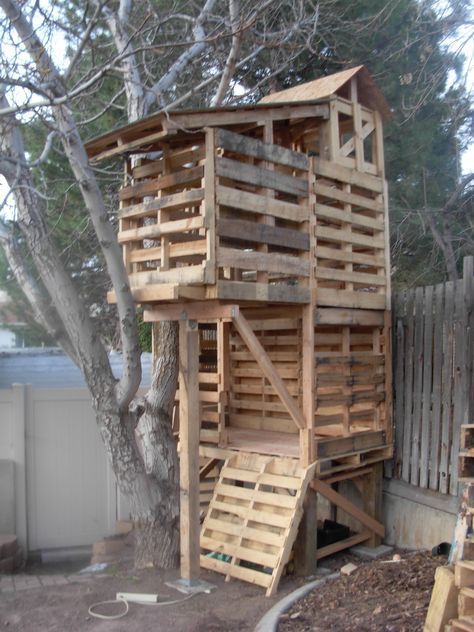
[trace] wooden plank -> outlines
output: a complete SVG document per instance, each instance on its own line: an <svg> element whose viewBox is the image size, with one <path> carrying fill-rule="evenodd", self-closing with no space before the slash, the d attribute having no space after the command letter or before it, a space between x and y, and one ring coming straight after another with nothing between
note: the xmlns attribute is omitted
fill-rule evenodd
<svg viewBox="0 0 474 632"><path fill-rule="evenodd" d="M220 247L217 250L217 265L225 267L227 266L241 269L272 272L286 275L309 276L310 272L310 262L305 259L279 253L264 253L247 251L230 248Z"/></svg>
<svg viewBox="0 0 474 632"><path fill-rule="evenodd" d="M405 420L404 413L404 397L405 393L404 388L405 352L405 331L403 321L403 315L405 294L401 293L395 296L395 309L394 313L395 321L395 342L394 347L395 369L395 382L394 386L395 402L395 455L396 459L394 467L395 469L395 475L398 479L401 473L401 465L403 461L403 444Z"/></svg>
<svg viewBox="0 0 474 632"><path fill-rule="evenodd" d="M226 158L217 158L216 163L216 173L218 176L264 188L273 189L285 193L299 197L308 197L308 191L307 180L252 165L247 164Z"/></svg>
<svg viewBox="0 0 474 632"><path fill-rule="evenodd" d="M140 241L144 239L155 239L164 235L169 235L175 233L180 233L204 228L204 220L202 216L193 216L185 219L176 220L135 228L124 230L118 234L118 239L119 243L124 243L130 241Z"/></svg>
<svg viewBox="0 0 474 632"><path fill-rule="evenodd" d="M420 472L419 486L423 488L427 488L429 479L429 459L431 408L432 385L433 363L433 301L434 289L432 285L425 288L424 307L424 321L423 357L422 409L421 416Z"/></svg>
<svg viewBox="0 0 474 632"><path fill-rule="evenodd" d="M349 243L383 250L384 246L384 242L382 238L375 236L358 234L348 230L331 228L325 227L317 224L316 229L316 237L326 240L344 243Z"/></svg>
<svg viewBox="0 0 474 632"><path fill-rule="evenodd" d="M232 570L232 577L244 581L267 588L271 582L271 575L241 566L235 566ZM203 568L227 575L230 568L230 564L201 554L200 563Z"/></svg>
<svg viewBox="0 0 474 632"><path fill-rule="evenodd" d="M439 467L440 453L441 431L441 410L442 374L443 350L444 292L444 284L438 284L434 289L435 296L434 311L434 340L433 365L431 419L430 460L430 465L429 488L438 492L439 486Z"/></svg>
<svg viewBox="0 0 474 632"><path fill-rule="evenodd" d="M342 189L337 188L333 186L328 186L324 181L316 180L315 187L315 191L319 199L321 197L325 197L329 199L349 204L358 209L365 209L384 214L384 207L378 200L373 197L367 197L352 192L348 192Z"/></svg>
<svg viewBox="0 0 474 632"><path fill-rule="evenodd" d="M319 176L341 181L349 184L354 185L379 193L383 192L383 182L381 178L366 174L330 161L324 160L320 158L315 158L315 171L317 176Z"/></svg>
<svg viewBox="0 0 474 632"><path fill-rule="evenodd" d="M207 264L206 268L205 283L214 284L216 280L216 249L217 245L216 230L216 220L218 212L218 207L216 201L216 175L215 171L216 151L215 129L208 128L206 131L205 146L206 150L206 158L204 168L204 177L203 182L205 191L204 210L204 222L206 229L207 255Z"/></svg>
<svg viewBox="0 0 474 632"><path fill-rule="evenodd" d="M276 303L308 303L310 300L309 290L307 288L285 284L271 285L263 283L256 283L233 281L218 281L216 285L216 294L219 299L234 301L262 301Z"/></svg>
<svg viewBox="0 0 474 632"><path fill-rule="evenodd" d="M297 230L262 224L258 224L254 222L234 219L220 219L217 224L217 232L220 237L239 240L251 243L265 243L269 245L285 247L286 248L305 251L309 250L309 235Z"/></svg>
<svg viewBox="0 0 474 632"><path fill-rule="evenodd" d="M194 240L196 241L183 242L171 244L169 246L169 258L174 259L185 259L183 258L199 255L205 255L207 251L207 247L206 240ZM135 263L160 259L162 254L162 250L160 246L155 248L144 248L131 250L128 258L131 263Z"/></svg>
<svg viewBox="0 0 474 632"><path fill-rule="evenodd" d="M274 144L266 143L250 137L235 133L219 128L216 132L216 144L224 149L248 156L251 156L260 160L264 160L291 167L295 169L304 171L308 169L309 165L309 160L306 154L290 150Z"/></svg>
<svg viewBox="0 0 474 632"><path fill-rule="evenodd" d="M348 271L340 269L316 267L316 277L320 279L324 279L332 281L343 281L356 284L375 286L385 286L386 282L386 277L379 275Z"/></svg>
<svg viewBox="0 0 474 632"><path fill-rule="evenodd" d="M184 320L188 319L195 320L206 320L231 319L238 310L238 306L234 305L224 305L216 301L203 301L183 304L154 306L144 311L144 322L157 322L165 320Z"/></svg>
<svg viewBox="0 0 474 632"><path fill-rule="evenodd" d="M344 511L352 516L371 531L383 538L385 534L385 528L383 524L376 520L333 489L326 483L319 479L316 479L312 481L311 485L315 490L326 498L332 503L338 506Z"/></svg>
<svg viewBox="0 0 474 632"><path fill-rule="evenodd" d="M465 398L465 391L463 387L463 383L468 377L466 369L466 357L468 352L472 352L472 348L466 347L466 334L468 330L466 319L464 297L464 288L462 280L455 283L455 312L453 326L454 345L453 368L453 408L451 449L450 460L450 476L449 493L455 496L458 495L458 455L460 447L460 435L461 425L464 421L465 409L466 405Z"/></svg>
<svg viewBox="0 0 474 632"><path fill-rule="evenodd" d="M383 219L376 219L357 213L344 210L318 202L315 206L317 218L324 218L333 222L351 223L352 225L379 231L384 229L384 225Z"/></svg>
<svg viewBox="0 0 474 632"><path fill-rule="evenodd" d="M305 421L303 415L294 400L288 392L285 384L276 370L250 325L241 312L238 312L233 318L233 323L247 346L254 356L262 372L272 385L280 398L297 427L301 429L305 427Z"/></svg>
<svg viewBox="0 0 474 632"><path fill-rule="evenodd" d="M325 325L323 324L331 325L335 324L348 325L378 326L382 327L384 323L384 313L381 311L366 310L362 309L338 308L319 308L315 310L315 325Z"/></svg>
<svg viewBox="0 0 474 632"><path fill-rule="evenodd" d="M406 312L405 316L407 325L405 339L405 350L404 354L405 358L404 393L404 419L405 421L403 435L402 477L403 481L410 482L411 445L412 425L413 387L414 357L413 358L414 342L414 306L415 292L408 289L406 297Z"/></svg>
<svg viewBox="0 0 474 632"><path fill-rule="evenodd" d="M180 421L180 528L181 554L181 577L187 580L196 580L199 576L199 535L200 531L199 508L199 431L200 427L199 412L199 386L198 382L199 364L199 335L197 324L181 320L179 330L179 379L181 396L179 405Z"/></svg>
<svg viewBox="0 0 474 632"><path fill-rule="evenodd" d="M419 481L419 457L420 443L421 421L422 394L424 359L423 354L424 309L424 287L417 287L415 291L415 314L414 312L415 325L413 359L414 368L413 389L413 406L411 428L412 426L411 453L411 470L410 481L412 485L418 485Z"/></svg>
<svg viewBox="0 0 474 632"><path fill-rule="evenodd" d="M201 265L191 265L189 266L173 268L169 270L154 270L130 273L129 278L131 288L140 287L157 283L180 284L184 285L189 284L200 284L204 283L204 274L205 268Z"/></svg>
<svg viewBox="0 0 474 632"><path fill-rule="evenodd" d="M162 209L171 210L193 206L198 206L204 198L204 189L200 188L183 191L175 194L167 195L150 201L128 206L120 210L119 215L120 219L137 219L151 215L157 211Z"/></svg>
<svg viewBox="0 0 474 632"><path fill-rule="evenodd" d="M344 307L381 310L385 309L385 295L362 291L358 292L346 290L337 290L326 288L318 288L317 297L317 304L321 306Z"/></svg>
<svg viewBox="0 0 474 632"><path fill-rule="evenodd" d="M365 265L374 267L385 268L385 257L381 254L375 254L371 255L345 251L338 248L331 248L324 246L318 244L315 251L317 259L330 260Z"/></svg>
<svg viewBox="0 0 474 632"><path fill-rule="evenodd" d="M446 282L445 287L444 324L443 341L442 390L441 444L439 469L440 475L439 491L442 493L448 493L449 485L449 456L451 444L452 428L452 393L453 347L454 343L453 328L454 313L455 309L454 300L454 282Z"/></svg>
<svg viewBox="0 0 474 632"><path fill-rule="evenodd" d="M451 619L456 618L458 611L457 605L458 595L458 591L454 583L454 574L449 568L443 567L438 567L435 572L435 582L432 592L424 627L425 632L444 632L444 627Z"/></svg>
<svg viewBox="0 0 474 632"><path fill-rule="evenodd" d="M465 302L466 328L466 349L472 349L474 346L474 256L464 257L463 264L463 278ZM464 422L467 423L474 419L474 361L473 354L466 353L466 370L464 399L465 401L465 417Z"/></svg>
<svg viewBox="0 0 474 632"><path fill-rule="evenodd" d="M226 186L218 185L216 190L217 202L221 205L252 212L256 214L271 215L277 218L298 222L307 221L310 213L309 206L269 198L263 195L244 191Z"/></svg>
<svg viewBox="0 0 474 632"><path fill-rule="evenodd" d="M322 547L317 550L317 558L318 560L336 553L366 541L371 538L371 531L365 531L354 535L344 540L336 542L332 544Z"/></svg>

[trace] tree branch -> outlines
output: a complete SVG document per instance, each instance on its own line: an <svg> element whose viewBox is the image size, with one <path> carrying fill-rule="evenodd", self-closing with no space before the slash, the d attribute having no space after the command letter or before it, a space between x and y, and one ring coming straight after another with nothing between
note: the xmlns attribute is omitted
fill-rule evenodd
<svg viewBox="0 0 474 632"><path fill-rule="evenodd" d="M211 102L211 106L217 106L221 105L229 87L233 74L234 74L244 32L239 27L239 20L240 6L238 0L229 0L229 11L232 34L232 41L231 45L224 69L222 73L220 82L216 92Z"/></svg>

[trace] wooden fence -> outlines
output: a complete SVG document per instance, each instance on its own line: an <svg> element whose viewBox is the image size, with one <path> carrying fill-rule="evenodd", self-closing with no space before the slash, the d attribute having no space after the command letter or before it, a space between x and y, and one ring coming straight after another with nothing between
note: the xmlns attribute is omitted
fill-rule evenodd
<svg viewBox="0 0 474 632"><path fill-rule="evenodd" d="M395 294L393 308L395 452L391 475L414 485L448 494L457 495L458 481L457 461L461 424L474 423L473 338L473 312L474 294L473 257L465 257L463 280L408 290Z"/></svg>

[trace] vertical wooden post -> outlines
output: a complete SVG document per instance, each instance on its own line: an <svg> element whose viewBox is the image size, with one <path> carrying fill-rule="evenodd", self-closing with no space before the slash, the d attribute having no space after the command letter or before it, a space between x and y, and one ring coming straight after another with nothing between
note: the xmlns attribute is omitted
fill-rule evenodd
<svg viewBox="0 0 474 632"><path fill-rule="evenodd" d="M372 465L371 472L364 477L363 488L363 510L377 521L381 522L382 512L382 488L383 462ZM374 532L366 544L371 547L377 547L381 542L381 537Z"/></svg>
<svg viewBox="0 0 474 632"><path fill-rule="evenodd" d="M315 405L315 395L314 391L315 381L314 340L314 310L312 304L302 306L302 400L303 414L305 421L305 428L300 430L300 458L302 467L308 467L314 460L314 427Z"/></svg>
<svg viewBox="0 0 474 632"><path fill-rule="evenodd" d="M230 375L230 322L223 322L221 319L217 324L217 360L219 379L219 383L218 387L219 393L219 401L218 405L219 419L219 445L225 447L228 440L226 422L226 416L229 406L229 391L231 382Z"/></svg>
<svg viewBox="0 0 474 632"><path fill-rule="evenodd" d="M199 559L200 551L199 543L200 531L199 506L199 435L200 429L199 406L199 385L198 381L199 361L199 340L197 322L185 320L179 322L179 384L180 396L179 400L180 416L180 523L181 545L181 577L185 580L191 581L199 578L200 563Z"/></svg>
<svg viewBox="0 0 474 632"><path fill-rule="evenodd" d="M466 336L465 340L466 358L465 363L464 394L464 401L465 407L463 424L474 424L474 372L472 352L474 344L474 257L470 256L463 259L463 286Z"/></svg>
<svg viewBox="0 0 474 632"><path fill-rule="evenodd" d="M214 128L206 128L205 145L205 152L204 175L202 183L205 193L202 210L206 232L206 254L205 283L212 285L217 283L216 256L217 241L216 230L216 217L218 212L218 208L216 202L216 180L215 169L216 147L216 133Z"/></svg>

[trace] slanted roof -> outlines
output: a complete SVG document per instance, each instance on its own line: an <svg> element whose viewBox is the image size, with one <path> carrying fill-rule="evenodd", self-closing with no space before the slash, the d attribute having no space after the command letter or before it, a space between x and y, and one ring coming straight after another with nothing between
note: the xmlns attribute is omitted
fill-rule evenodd
<svg viewBox="0 0 474 632"><path fill-rule="evenodd" d="M156 113L138 121L111 131L87 142L85 148L90 159L99 160L116 155L129 153L150 152L160 147L160 143L169 143L180 142L186 138L199 140L199 129L202 135L205 127L258 124L261 119L286 120L291 118L328 117L328 102L315 101L310 104L256 104L241 106L229 106L214 108L183 110L174 110Z"/></svg>
<svg viewBox="0 0 474 632"><path fill-rule="evenodd" d="M358 99L361 104L371 109L379 111L384 118L389 118L391 114L389 106L382 93L378 88L365 66L361 65L337 73L295 86L291 88L270 94L260 100L258 104L287 104L297 102L309 102L326 99L341 92L353 77L357 77L358 89Z"/></svg>

